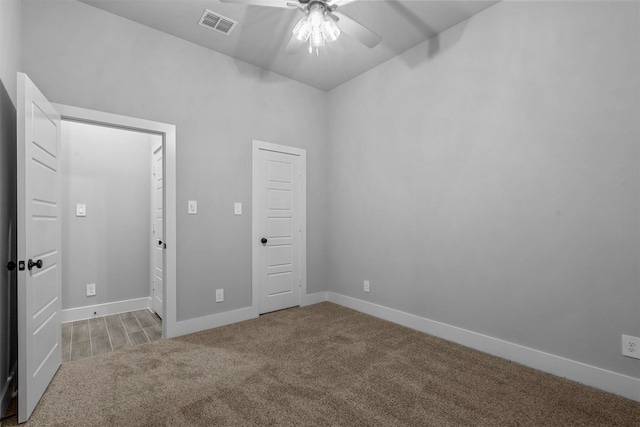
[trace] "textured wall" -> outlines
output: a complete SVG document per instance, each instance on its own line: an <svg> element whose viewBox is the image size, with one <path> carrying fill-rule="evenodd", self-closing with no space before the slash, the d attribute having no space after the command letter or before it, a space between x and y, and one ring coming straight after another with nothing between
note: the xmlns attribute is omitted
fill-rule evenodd
<svg viewBox="0 0 640 427"><path fill-rule="evenodd" d="M174 124L177 128L177 242L167 242L177 244L177 320L194 318L251 305L251 140L255 139L307 149L308 159L308 215L308 292L324 291L325 227L325 117L326 93L301 84L78 2L59 1L30 1L23 4L23 63L25 71L47 96L54 102ZM187 215L187 200L198 200L198 215ZM225 288L225 303L214 304L216 288ZM233 202L242 202L244 215L238 217L233 214Z"/></svg>
<svg viewBox="0 0 640 427"><path fill-rule="evenodd" d="M63 309L113 302L149 296L150 287L151 203L151 162L152 144L161 142L161 136L65 121L62 126L61 174L62 202L62 299ZM88 214L84 217L76 217L76 207L78 203L86 204ZM96 283L97 295L86 297L86 285L90 283Z"/></svg>
<svg viewBox="0 0 640 427"><path fill-rule="evenodd" d="M623 2L503 2L330 92L330 115L328 258L330 290L638 378L640 361L621 356L621 334L637 335L640 330L639 224L640 58L640 4ZM364 279L371 280L371 294L363 293Z"/></svg>

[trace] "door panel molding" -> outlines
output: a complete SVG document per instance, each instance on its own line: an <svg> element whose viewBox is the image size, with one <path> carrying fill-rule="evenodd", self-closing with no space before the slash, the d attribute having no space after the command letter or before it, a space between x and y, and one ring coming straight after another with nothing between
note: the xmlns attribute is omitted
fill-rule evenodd
<svg viewBox="0 0 640 427"><path fill-rule="evenodd" d="M259 173L260 169L259 160L261 151L267 151L295 156L299 157L299 184L300 192L298 202L300 231L299 236L299 266L300 283L298 304L303 305L307 295L307 273L306 248L306 150L257 140L252 140L252 147L252 262L252 314L257 317L260 313L260 252L262 248L260 229L260 213L258 209L260 201L261 178Z"/></svg>
<svg viewBox="0 0 640 427"><path fill-rule="evenodd" d="M179 335L177 329L176 262L177 255L176 248L176 217L177 213L176 206L176 125L125 116L61 104L53 104L64 120L75 121L79 122L161 135L163 140L164 158L164 240L166 244L164 270L164 291L162 333L163 338L169 338Z"/></svg>

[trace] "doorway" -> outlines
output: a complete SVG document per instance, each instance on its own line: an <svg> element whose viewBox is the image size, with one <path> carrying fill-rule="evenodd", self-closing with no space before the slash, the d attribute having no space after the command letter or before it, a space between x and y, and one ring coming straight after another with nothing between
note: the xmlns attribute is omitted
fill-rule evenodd
<svg viewBox="0 0 640 427"><path fill-rule="evenodd" d="M153 185L151 178L154 147L161 154L163 141L161 135L62 119L60 148L62 247L62 320L66 322L148 308L153 309L152 245ZM158 234L162 235L161 218ZM162 177L161 167L156 175Z"/></svg>
<svg viewBox="0 0 640 427"><path fill-rule="evenodd" d="M149 207L146 218L148 225L146 229L148 238L145 243L146 265L145 269L146 275L145 285L147 291L142 297L147 307L162 316L162 338L175 337L176 315L176 265L175 170L175 126L151 121L58 104L53 105L60 112L63 122L74 123L103 128L118 132L127 132L148 137L150 142L145 155L148 167L140 173L146 174L146 183L148 188L145 194L132 195L131 204L138 198L143 199ZM77 318L86 318L120 312L139 310L141 301L137 297L125 301L111 312L108 303L104 305L98 304L89 307L89 311ZM153 189L155 185L153 173L157 168L161 178L160 198ZM154 283L157 262L162 267L162 283ZM120 250L128 242L124 240L114 244L115 251ZM87 216L91 214L90 206L81 207ZM80 201L72 202L72 209L78 209L77 204L85 204ZM125 216L131 213L126 206L122 209ZM153 219L159 210L161 217L156 220ZM103 308L102 312L95 313L97 308ZM121 191L127 191L127 187L123 186ZM118 169L117 163L110 166ZM90 283L81 282L82 287ZM82 288L77 292L81 293L86 290ZM158 240L162 241L161 245L157 244ZM155 209L157 203L160 209Z"/></svg>

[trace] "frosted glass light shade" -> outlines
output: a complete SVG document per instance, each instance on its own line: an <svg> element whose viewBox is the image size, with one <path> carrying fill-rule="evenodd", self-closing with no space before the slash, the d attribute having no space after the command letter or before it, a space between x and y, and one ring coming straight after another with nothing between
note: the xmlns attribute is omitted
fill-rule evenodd
<svg viewBox="0 0 640 427"><path fill-rule="evenodd" d="M307 18L308 17L304 17L297 23L293 30L294 36L299 40L304 42L308 40L310 36L312 31L312 27Z"/></svg>
<svg viewBox="0 0 640 427"><path fill-rule="evenodd" d="M310 41L310 47L317 47L315 48L326 45L325 44L325 40L319 28L317 29L313 28L315 29L311 32Z"/></svg>
<svg viewBox="0 0 640 427"><path fill-rule="evenodd" d="M331 20L324 20L322 27L322 34L325 40L329 42L335 41L340 35L340 30L338 26Z"/></svg>
<svg viewBox="0 0 640 427"><path fill-rule="evenodd" d="M313 27L318 27L322 25L324 18L324 10L319 7L313 7L309 13L308 20L312 26Z"/></svg>

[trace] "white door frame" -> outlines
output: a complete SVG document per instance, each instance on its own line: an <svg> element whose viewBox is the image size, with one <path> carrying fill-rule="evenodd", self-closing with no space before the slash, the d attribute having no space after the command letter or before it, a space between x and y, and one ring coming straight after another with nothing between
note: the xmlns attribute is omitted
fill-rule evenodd
<svg viewBox="0 0 640 427"><path fill-rule="evenodd" d="M258 175L258 154L260 150L269 151L299 156L300 160L300 207L299 205L301 231L300 236L300 267L301 285L299 295L299 305L303 305L303 301L307 294L307 271L306 246L306 150L299 148L275 144L257 140L252 140L252 246L252 309L256 317L259 316L259 276L260 272L259 267L259 256L261 247L259 231L260 215L257 208L259 203L259 190L260 178Z"/></svg>
<svg viewBox="0 0 640 427"><path fill-rule="evenodd" d="M64 120L114 127L122 129L158 134L162 136L164 152L164 239L167 244L165 255L165 270L163 311L165 316L162 323L162 338L170 338L178 335L176 328L177 321L176 274L176 212L176 129L175 125L124 116L55 103L53 104Z"/></svg>

